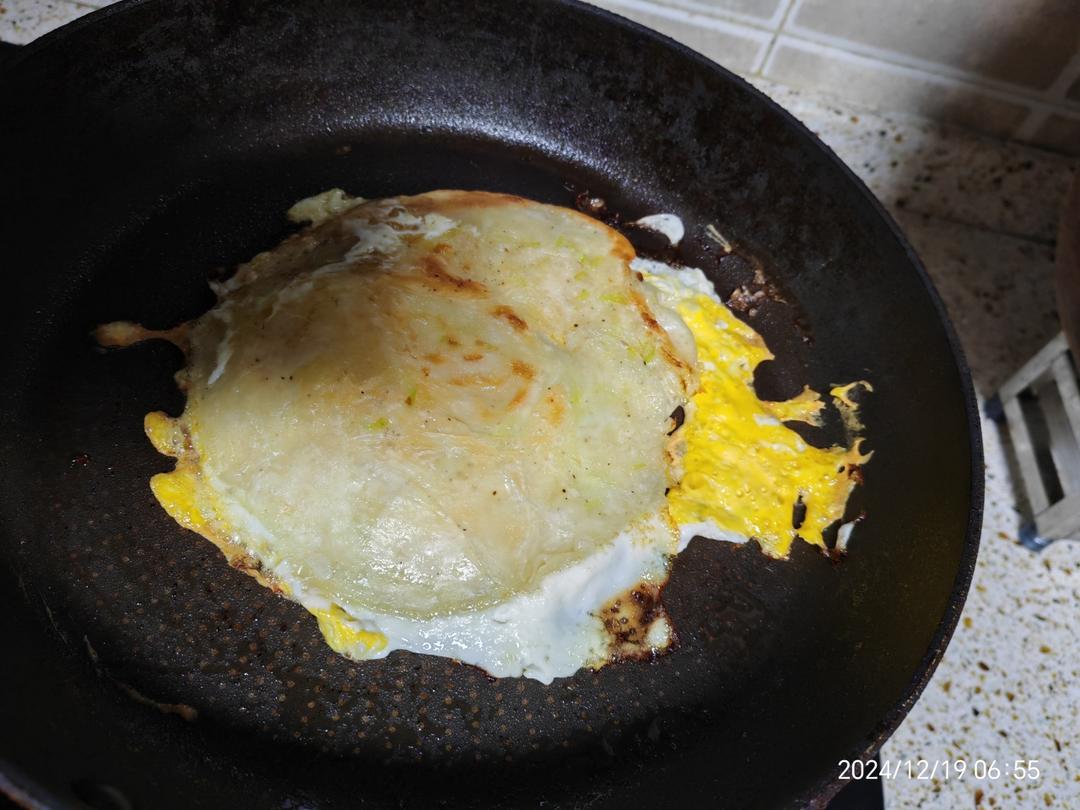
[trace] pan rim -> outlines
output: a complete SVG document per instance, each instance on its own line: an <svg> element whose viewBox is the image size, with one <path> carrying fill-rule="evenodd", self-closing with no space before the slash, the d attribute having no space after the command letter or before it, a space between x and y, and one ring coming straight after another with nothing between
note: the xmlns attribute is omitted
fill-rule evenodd
<svg viewBox="0 0 1080 810"><path fill-rule="evenodd" d="M970 587L979 551L985 495L984 457L979 404L966 357L947 310L923 263L894 218L860 178L824 142L790 112L738 74L669 37L607 9L597 7L578 0L542 0L553 6L562 6L571 13L589 15L609 25L632 31L638 38L677 53L700 70L720 75L725 81L762 103L782 120L789 130L808 142L858 193L861 200L885 225L918 276L944 334L960 384L967 423L971 483L964 543L945 610L905 692L849 758L871 759L896 730L921 696L941 661L960 618ZM100 24L115 15L158 0L123 0L112 5L97 9L18 48L0 73L0 80L25 60L64 41L85 28ZM63 807L47 787L26 776L8 759L0 757L0 792L29 807ZM793 806L824 806L844 786L838 766L790 801Z"/></svg>

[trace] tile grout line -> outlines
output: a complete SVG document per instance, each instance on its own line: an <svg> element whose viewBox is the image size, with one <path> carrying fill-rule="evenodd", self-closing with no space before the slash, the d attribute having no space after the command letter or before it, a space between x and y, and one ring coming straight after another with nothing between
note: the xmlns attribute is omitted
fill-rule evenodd
<svg viewBox="0 0 1080 810"><path fill-rule="evenodd" d="M785 0L785 5L781 10L779 21L761 58L760 63L755 65L750 74L764 77L765 72L769 70L776 50L776 46L781 34L784 30L788 20L795 10L797 6L801 6L803 0Z"/></svg>
<svg viewBox="0 0 1080 810"><path fill-rule="evenodd" d="M984 89L1051 104L1065 100L1048 90L1039 90L1010 82L992 79L973 72L956 69L942 63L908 56L898 51L862 44L852 40L816 31L793 22L785 32L795 38L807 41L839 51L855 54L871 60L919 71L942 78L977 86Z"/></svg>
<svg viewBox="0 0 1080 810"><path fill-rule="evenodd" d="M1068 100L1066 95L1072 84L1080 78L1080 51L1077 51L1066 64L1059 75L1046 91L1049 96L1058 98L1064 101Z"/></svg>
<svg viewBox="0 0 1080 810"><path fill-rule="evenodd" d="M955 69L941 63L909 57L899 52L865 45L843 38L817 32L799 25L795 20L804 0L787 0L770 20L754 19L716 9L706 9L689 0L687 6L675 7L642 0L608 0L614 4L693 24L704 19L727 22L746 35L752 31L768 31L771 35L769 45L750 71L750 75L759 75L767 78L778 43L782 36L800 44L815 45L830 52L857 57L888 67L898 68L928 77L936 83L948 83L971 92L978 92L1028 108L1029 117L1044 113L1058 113L1069 119L1080 119L1080 109L1064 96L1064 91L1056 86L1064 81L1062 76L1047 90L1037 90L1013 83L994 80L972 72ZM1074 57L1076 74L1080 76L1080 53ZM780 22L773 29L768 26L778 17ZM1062 73L1070 72L1072 62ZM686 10L691 3L695 11Z"/></svg>
<svg viewBox="0 0 1080 810"><path fill-rule="evenodd" d="M1067 103L1067 94L1074 82L1080 79L1080 52L1073 55L1069 61L1063 68L1055 80L1046 90L1047 95ZM1015 129L1012 134L1013 139L1028 141L1032 140L1043 125L1047 123L1052 113L1047 110L1033 109L1025 119ZM1063 116L1072 120L1068 115Z"/></svg>
<svg viewBox="0 0 1080 810"><path fill-rule="evenodd" d="M768 86L773 86L797 94L805 94L834 113L849 112L863 116L877 116L888 126L896 126L905 121L923 126L943 128L1001 147L1008 145L1053 159L1068 161L1069 171L1080 172L1080 164L1077 155L1061 152L1031 143L1017 141L1004 136L990 134L973 127L933 117L929 115L909 110L888 110L877 108L869 104L846 99L827 90L819 88L808 91L766 76L758 77L749 77L756 88L768 96L774 97ZM815 135L833 148L818 129L785 104L781 103ZM1043 240L1018 231L995 231L1023 239ZM901 209L911 213L919 212L916 208ZM884 199L879 197L884 205L889 205ZM964 220L955 220L960 224Z"/></svg>
<svg viewBox="0 0 1080 810"><path fill-rule="evenodd" d="M653 0L585 0L596 4L602 2L607 5L615 5L685 22L720 21L734 27L759 33L774 34L779 23L782 19L784 13L778 13L767 19L755 17L712 7L701 6L696 3L674 4ZM782 0L786 4L793 0Z"/></svg>
<svg viewBox="0 0 1080 810"><path fill-rule="evenodd" d="M601 7L614 11L624 9L638 12L689 25L696 28L722 32L747 39L763 42L770 32L764 29L718 15L707 14L669 6L661 6L641 0L607 0Z"/></svg>
<svg viewBox="0 0 1080 810"><path fill-rule="evenodd" d="M928 212L915 207L898 207L893 203L887 202L874 194L895 221L906 216L922 218L924 221L942 223L982 233L1005 237L1016 241L1043 247L1053 247L1056 243L1056 238L1050 237L1041 237L1020 232L1001 229L968 221L958 217Z"/></svg>
<svg viewBox="0 0 1080 810"><path fill-rule="evenodd" d="M771 31L775 30L780 23L784 13L784 2L777 2L777 9L768 18L717 7L716 5L698 0L651 0L651 5L684 10L692 13L696 13L728 20L756 28Z"/></svg>
<svg viewBox="0 0 1080 810"><path fill-rule="evenodd" d="M943 75L901 63L882 60L865 54L816 41L786 31L778 37L786 44L823 57L837 59L851 63L859 63L922 79L934 84L958 88L1015 104L1033 110L1042 110L1060 115L1071 120L1080 120L1080 110L1056 105L1051 101L1021 95L983 84ZM767 72L763 77L768 78Z"/></svg>
<svg viewBox="0 0 1080 810"><path fill-rule="evenodd" d="M1031 141L1035 136L1039 130L1049 119L1052 113L1046 109L1038 109L1033 107L1026 116L1013 130L1011 136L1012 139L1024 141Z"/></svg>
<svg viewBox="0 0 1080 810"><path fill-rule="evenodd" d="M62 4L75 6L82 9L86 9L91 12L99 10L113 4L119 0L112 0L114 1L101 6L94 5L76 0L54 0L54 1Z"/></svg>
<svg viewBox="0 0 1080 810"><path fill-rule="evenodd" d="M773 13L765 22L766 26L771 30L776 31L780 30L784 25L790 11L792 3L797 0L781 0Z"/></svg>

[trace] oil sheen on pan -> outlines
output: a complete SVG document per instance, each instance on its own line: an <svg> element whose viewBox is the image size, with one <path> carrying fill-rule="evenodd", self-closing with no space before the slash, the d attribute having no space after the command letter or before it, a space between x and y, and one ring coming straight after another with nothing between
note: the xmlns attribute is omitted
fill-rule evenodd
<svg viewBox="0 0 1080 810"><path fill-rule="evenodd" d="M785 423L817 424L827 403L810 388L787 402L762 401L753 390L754 368L772 356L762 338L724 305L701 271L640 258L623 235L583 213L507 195L453 190L367 201L335 189L297 203L288 216L306 227L214 287L219 302L201 318L160 333L123 321L98 328L99 343L120 348L145 339L169 339L186 353L177 381L188 401L181 417L148 413L144 428L157 450L176 459L176 468L150 480L155 497L178 523L218 545L231 564L310 611L331 648L359 662L400 650L456 658L498 677L524 676L547 682L589 667L661 655L676 639L661 598L672 560L694 536L757 544L768 556L784 558L797 538L827 551L823 531L837 523L869 457L860 450L852 386L840 384L829 393L849 428L847 447L813 447ZM668 214L640 221L677 242L683 225ZM846 550L852 526L845 525L832 552Z"/></svg>

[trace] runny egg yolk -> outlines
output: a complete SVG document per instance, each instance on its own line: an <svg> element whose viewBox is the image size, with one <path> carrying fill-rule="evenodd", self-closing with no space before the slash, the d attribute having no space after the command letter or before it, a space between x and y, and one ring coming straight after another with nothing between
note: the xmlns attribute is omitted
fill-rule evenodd
<svg viewBox="0 0 1080 810"><path fill-rule="evenodd" d="M857 466L868 460L857 439L851 447L816 448L782 423L792 421L818 424L823 402L809 387L798 396L785 402L760 401L753 386L754 368L773 357L760 335L717 301L701 292L680 298L675 307L694 336L700 369L700 388L690 401L682 430L681 479L667 494L671 518L679 525L710 524L722 531L757 540L766 555L786 558L796 536L824 548L823 530L843 517L847 499L858 481ZM852 385L831 391L838 404L851 413L854 404L849 397ZM796 528L797 504L806 510Z"/></svg>

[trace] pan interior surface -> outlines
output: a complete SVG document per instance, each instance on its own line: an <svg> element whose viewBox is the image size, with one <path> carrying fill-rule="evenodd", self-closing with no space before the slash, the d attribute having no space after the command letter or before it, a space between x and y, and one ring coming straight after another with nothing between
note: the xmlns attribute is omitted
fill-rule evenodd
<svg viewBox="0 0 1080 810"><path fill-rule="evenodd" d="M794 121L730 74L654 35L583 5L549 2L454 4L432 0L393 5L335 0L288 3L146 0L103 11L30 47L0 79L1 244L5 245L0 443L5 455L0 502L0 623L9 654L24 666L3 668L6 778L63 807L117 790L136 807L344 807L393 805L532 806L539 800L596 807L625 803L802 806L835 790L838 761L872 750L894 729L925 683L955 623L975 558L982 468L970 388L935 294L894 226L846 169ZM368 198L454 187L503 191L568 206L584 191L627 219L661 211L681 215L689 233L676 259L702 268L725 297L762 269L783 293L750 319L779 357L759 373L760 389L778 398L858 378L874 383L861 412L874 459L849 506L850 518L865 513L847 557L837 562L800 543L788 561L770 560L755 548L696 540L678 559L664 598L681 642L676 652L649 663L615 665L544 685L525 679L496 680L447 660L403 653L361 665L332 654L303 610L226 567L216 548L176 526L154 502L147 480L170 465L144 440L142 414L184 406L171 378L182 358L163 342L105 354L88 339L94 325L125 317L162 329L204 312L213 302L206 281L291 232L282 214L294 201L334 185ZM736 247L730 254L704 235L711 223Z"/></svg>

